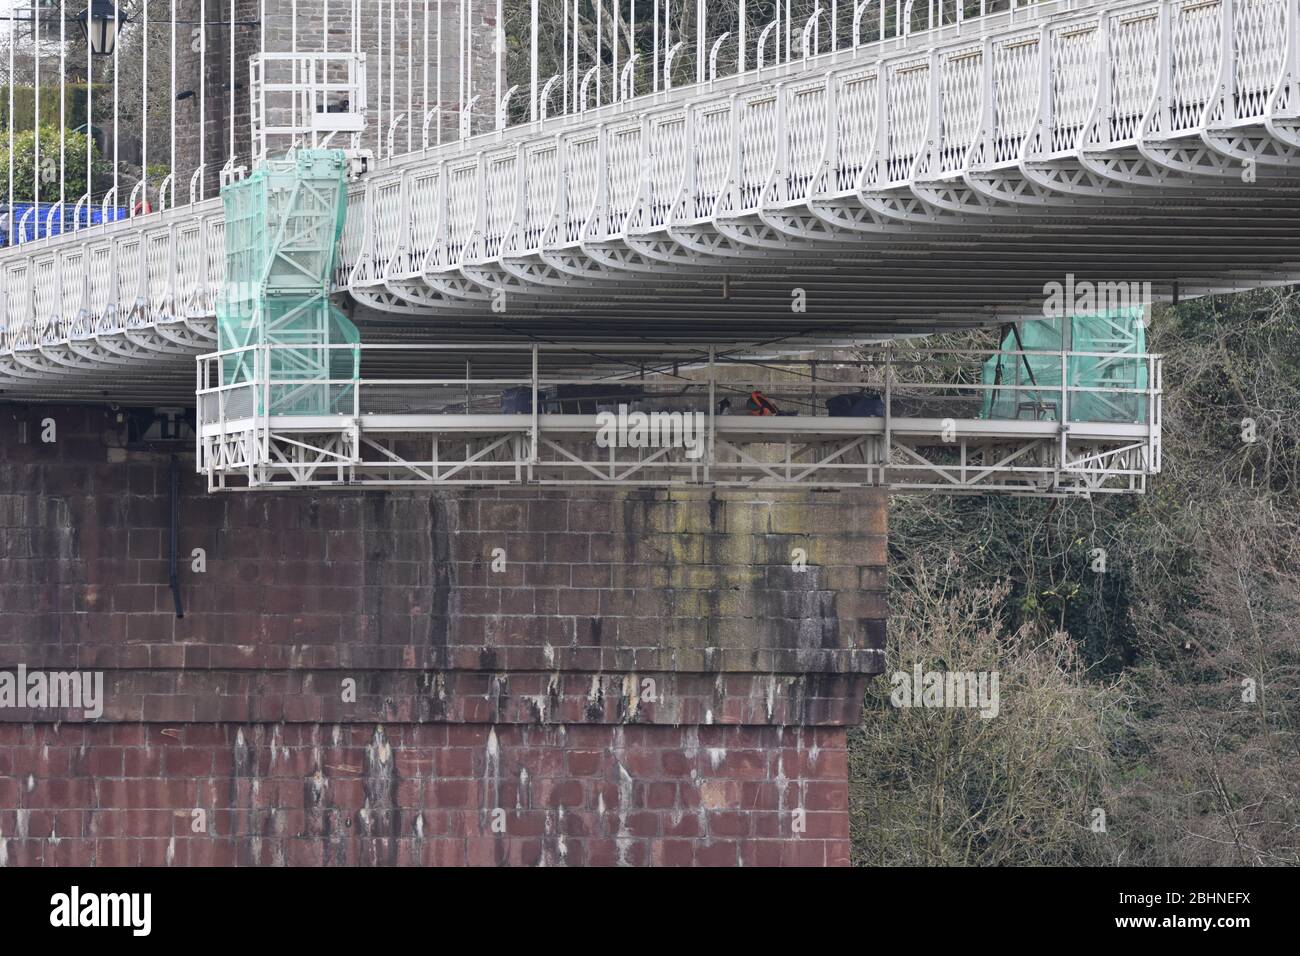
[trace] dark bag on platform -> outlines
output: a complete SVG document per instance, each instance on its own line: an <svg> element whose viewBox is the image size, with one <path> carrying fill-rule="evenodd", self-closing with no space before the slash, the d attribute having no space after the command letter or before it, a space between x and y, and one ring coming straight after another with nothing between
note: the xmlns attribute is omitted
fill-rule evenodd
<svg viewBox="0 0 1300 956"><path fill-rule="evenodd" d="M521 386L505 389L501 395L501 412L505 414L530 414L532 410L532 386Z"/></svg>
<svg viewBox="0 0 1300 956"><path fill-rule="evenodd" d="M831 417L883 417L885 413L884 403L878 392L862 391L856 393L837 395L826 400L827 413Z"/></svg>

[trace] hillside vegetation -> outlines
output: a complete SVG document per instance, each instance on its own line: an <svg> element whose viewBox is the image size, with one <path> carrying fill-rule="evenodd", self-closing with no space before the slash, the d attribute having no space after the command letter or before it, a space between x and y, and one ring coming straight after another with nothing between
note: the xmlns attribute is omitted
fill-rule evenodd
<svg viewBox="0 0 1300 956"><path fill-rule="evenodd" d="M851 737L851 793L855 858L862 864L1297 864L1300 856L1300 294L1266 290L1197 300L1153 315L1148 348L1165 355L1164 468L1144 496L1065 500L897 495L891 504L891 623L887 670L999 670L1001 701L999 715L988 720L969 710L891 707L888 674L870 692L864 726ZM1098 548L1105 550L1105 571L1094 570Z"/></svg>

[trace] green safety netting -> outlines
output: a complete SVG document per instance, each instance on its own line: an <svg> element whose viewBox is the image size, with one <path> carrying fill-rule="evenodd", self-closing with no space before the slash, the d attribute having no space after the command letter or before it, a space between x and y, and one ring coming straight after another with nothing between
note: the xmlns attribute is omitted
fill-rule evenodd
<svg viewBox="0 0 1300 956"><path fill-rule="evenodd" d="M1147 418L1148 360L1138 357L1145 353L1144 308L1134 307L1097 314L1028 321L1007 329L1000 347L1008 352L1044 352L1043 356L993 355L982 368L982 385L1026 386L1022 389L992 388L984 390L981 418L1060 420L1062 365L1068 374L1068 420L1079 422L1142 423ZM1097 356L1077 353L1104 353Z"/></svg>
<svg viewBox="0 0 1300 956"><path fill-rule="evenodd" d="M361 340L357 328L330 302L329 293L337 247L346 214L346 161L341 150L300 150L285 159L267 161L246 178L224 186L221 193L225 215L225 279L217 306L219 350L246 349L222 359L223 384L234 385L266 380L257 374L262 353L269 356L270 387L256 389L256 407L260 414L326 414L351 411L360 357L356 348L331 348L327 346L354 346Z"/></svg>

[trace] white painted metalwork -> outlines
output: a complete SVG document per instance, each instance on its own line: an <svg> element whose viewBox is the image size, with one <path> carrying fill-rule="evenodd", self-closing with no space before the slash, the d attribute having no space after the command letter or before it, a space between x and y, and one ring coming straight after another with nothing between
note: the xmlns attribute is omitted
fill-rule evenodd
<svg viewBox="0 0 1300 956"><path fill-rule="evenodd" d="M346 148L359 153L362 133L365 129L367 108L366 57L364 53L338 52L334 53L258 53L250 59L251 122L253 154L256 161L263 161L272 153L278 155L293 147L326 148ZM346 144L333 141L336 136L346 137Z"/></svg>
<svg viewBox="0 0 1300 956"><path fill-rule="evenodd" d="M802 59L789 56L705 84L668 89L671 58L685 48L664 29L664 89L596 107L575 69L569 116L550 116L540 96L539 120L383 158L351 192L336 292L353 303L363 331L431 323L447 341L623 335L668 342L844 341L962 327L1039 315L1045 284L1071 273L1099 282L1150 282L1157 299L1293 282L1300 278L1300 110L1297 0L1059 0L1020 6L989 2L986 16L927 28L886 21L882 6L854 5L852 43ZM219 249L220 208L211 200L0 251L0 386L20 394L32 385L31 368L68 368L41 356L68 351L81 329L159 338L164 325L209 319L219 269L194 250ZM138 281L112 270L140 255L162 292L141 299ZM37 268L50 255L81 272ZM795 288L807 297L807 313L791 308ZM107 355L96 379L113 381ZM85 303L70 312L69 284Z"/></svg>

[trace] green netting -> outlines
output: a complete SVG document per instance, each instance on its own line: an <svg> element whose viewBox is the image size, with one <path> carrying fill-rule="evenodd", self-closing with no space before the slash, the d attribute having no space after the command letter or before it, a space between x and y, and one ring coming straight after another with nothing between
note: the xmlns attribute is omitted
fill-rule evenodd
<svg viewBox="0 0 1300 956"><path fill-rule="evenodd" d="M1025 386L1018 389L985 389L981 417L988 419L1029 419L1060 420L1062 364L1066 368L1071 389L1068 395L1068 417L1069 421L1140 423L1146 421L1147 360L1136 357L1145 353L1144 309L1137 307L1096 314L1024 322L1006 333L1000 347L1007 351L1044 352L1043 356L998 355L989 359L982 368L982 384ZM1081 355L1073 353L1105 353L1100 355ZM1061 358L1062 348L1066 350L1065 362Z"/></svg>
<svg viewBox="0 0 1300 956"><path fill-rule="evenodd" d="M245 349L222 359L223 382L228 385L256 382L260 355L268 355L271 386L257 389L257 412L276 414L327 414L351 410L353 384L359 376L359 355L356 349L327 347L358 344L359 331L329 300L331 277L346 210L346 161L341 150L302 150L285 160L269 160L245 179L223 187L226 260L225 279L217 308L219 350Z"/></svg>

